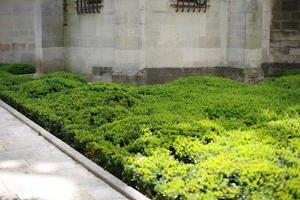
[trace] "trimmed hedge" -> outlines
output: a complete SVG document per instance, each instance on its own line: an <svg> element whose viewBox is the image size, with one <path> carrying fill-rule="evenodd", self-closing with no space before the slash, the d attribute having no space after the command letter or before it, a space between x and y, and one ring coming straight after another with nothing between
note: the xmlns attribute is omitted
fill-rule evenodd
<svg viewBox="0 0 300 200"><path fill-rule="evenodd" d="M4 71L1 71L0 69L0 91L5 90L17 90L18 85L22 83L23 83L34 80L33 79L33 78L25 76L16 76Z"/></svg>
<svg viewBox="0 0 300 200"><path fill-rule="evenodd" d="M37 79L18 77L0 71L1 98L68 143L94 161L153 199L289 199L300 199L300 75L289 75L257 85L249 85L218 77L189 77L163 85L136 87L110 83L97 83L87 84L85 80L76 75L60 72L43 76Z"/></svg>
<svg viewBox="0 0 300 200"><path fill-rule="evenodd" d="M290 70L286 72L283 74L284 76L295 75L300 75L300 69L293 69L295 70Z"/></svg>
<svg viewBox="0 0 300 200"><path fill-rule="evenodd" d="M4 71L8 72L12 74L18 75L27 74L34 74L36 72L36 68L33 65L29 64L0 64L0 71Z"/></svg>

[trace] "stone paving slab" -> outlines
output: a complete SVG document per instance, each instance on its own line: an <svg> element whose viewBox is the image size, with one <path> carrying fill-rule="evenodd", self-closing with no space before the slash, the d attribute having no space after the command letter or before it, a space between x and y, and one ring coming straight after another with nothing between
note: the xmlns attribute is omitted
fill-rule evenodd
<svg viewBox="0 0 300 200"><path fill-rule="evenodd" d="M10 200L15 199L26 200L30 199L39 200L123 200L128 199L112 188L87 170L40 136L33 130L0 106L0 200Z"/></svg>
<svg viewBox="0 0 300 200"><path fill-rule="evenodd" d="M8 195L2 196L1 195L0 200L20 200L17 195L11 194L12 195Z"/></svg>

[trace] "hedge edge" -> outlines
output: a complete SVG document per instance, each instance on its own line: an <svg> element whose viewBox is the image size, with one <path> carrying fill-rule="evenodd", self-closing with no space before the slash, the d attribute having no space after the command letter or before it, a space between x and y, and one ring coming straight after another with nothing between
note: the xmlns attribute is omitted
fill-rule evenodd
<svg viewBox="0 0 300 200"><path fill-rule="evenodd" d="M17 118L34 130L41 136L60 150L69 156L89 171L109 185L116 190L131 200L151 200L133 188L129 186L113 175L106 171L102 168L93 162L71 147L59 139L25 116L1 100L0 101L0 106L1 106Z"/></svg>

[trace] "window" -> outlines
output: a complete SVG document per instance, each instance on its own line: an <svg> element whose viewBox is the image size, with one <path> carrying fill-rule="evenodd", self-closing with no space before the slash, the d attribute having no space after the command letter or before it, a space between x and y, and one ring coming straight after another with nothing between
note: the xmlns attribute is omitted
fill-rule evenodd
<svg viewBox="0 0 300 200"><path fill-rule="evenodd" d="M103 0L76 0L77 13L79 14L88 13L100 13L100 11L103 6Z"/></svg>
<svg viewBox="0 0 300 200"><path fill-rule="evenodd" d="M192 12L202 12L200 11L206 12L208 7L209 7L208 2L208 0L173 0L174 2L171 6L176 8L176 12L185 12L183 11Z"/></svg>

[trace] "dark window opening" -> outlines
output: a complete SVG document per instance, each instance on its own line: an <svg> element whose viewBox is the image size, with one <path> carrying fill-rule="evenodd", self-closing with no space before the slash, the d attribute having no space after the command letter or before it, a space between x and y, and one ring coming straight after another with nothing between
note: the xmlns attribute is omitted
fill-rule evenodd
<svg viewBox="0 0 300 200"><path fill-rule="evenodd" d="M208 2L208 0L175 0L175 3L171 4L171 6L176 8L176 12L185 12L183 11L192 12L206 12L208 7L209 7Z"/></svg>
<svg viewBox="0 0 300 200"><path fill-rule="evenodd" d="M76 0L76 6L77 12L78 14L89 13L100 13L100 11L103 6L103 0Z"/></svg>

